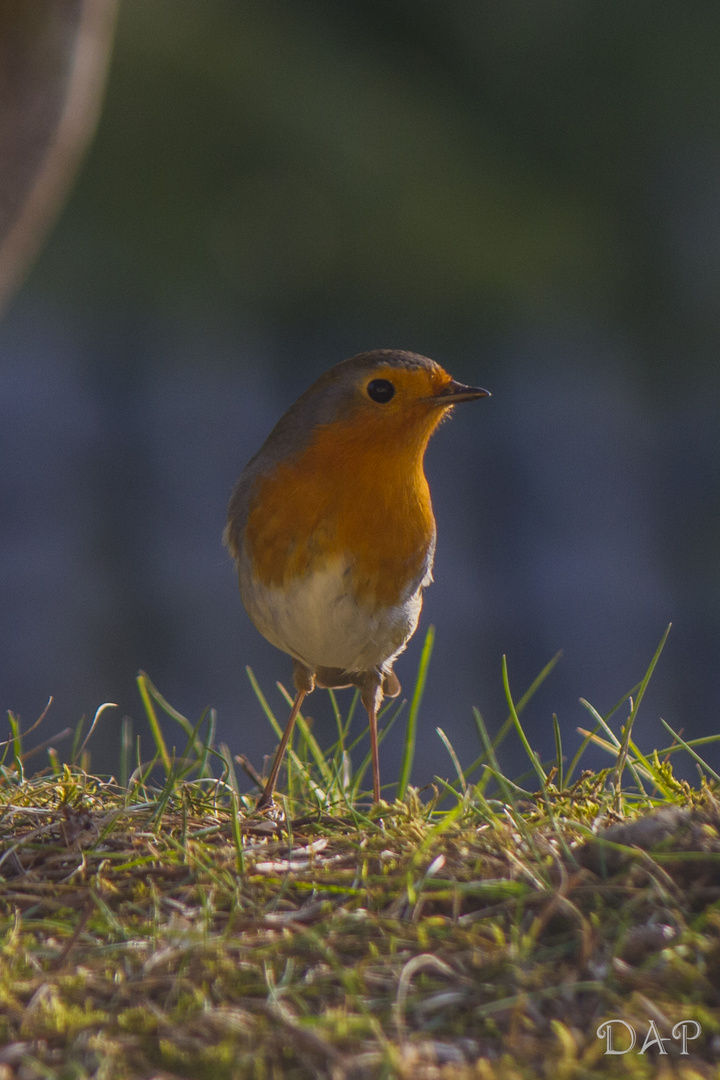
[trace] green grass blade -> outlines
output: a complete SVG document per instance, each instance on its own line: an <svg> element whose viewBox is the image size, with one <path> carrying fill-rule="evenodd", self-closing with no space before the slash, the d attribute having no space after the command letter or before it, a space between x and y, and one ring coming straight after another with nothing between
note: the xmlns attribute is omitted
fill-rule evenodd
<svg viewBox="0 0 720 1080"><path fill-rule="evenodd" d="M720 734L716 734L685 741L685 744L674 744L656 751L659 756L667 756L684 750L688 747L694 747L720 741Z"/></svg>
<svg viewBox="0 0 720 1080"><path fill-rule="evenodd" d="M200 725L194 725L182 714L168 702L149 678L145 672L139 673L145 681L149 695L167 716L179 724L188 739L196 739ZM205 747L201 741L197 739L192 746L193 752L199 757L205 756Z"/></svg>
<svg viewBox="0 0 720 1080"><path fill-rule="evenodd" d="M500 789L504 801L512 806L513 810L517 810L515 799L510 786L512 782L505 777L500 768L493 745L481 714L477 708L473 708L473 715L490 764L485 767L496 780Z"/></svg>
<svg viewBox="0 0 720 1080"><path fill-rule="evenodd" d="M236 773L234 766L233 757L230 749L224 741L219 747L219 755L223 763L227 776L227 782L235 796L239 801L240 795L239 786Z"/></svg>
<svg viewBox="0 0 720 1080"><path fill-rule="evenodd" d="M436 727L436 732L446 748L450 756L456 771L459 783L464 794L467 794L467 784L457 755L450 741L443 730L439 727Z"/></svg>
<svg viewBox="0 0 720 1080"><path fill-rule="evenodd" d="M562 649L556 653L535 678L516 704L515 709L518 716L520 715L533 696L555 667L562 655ZM499 747L508 733L514 726L513 715L509 714L503 723L492 741L492 745L495 750ZM483 751L468 768L463 771L466 779L478 768L488 760L487 753Z"/></svg>
<svg viewBox="0 0 720 1080"><path fill-rule="evenodd" d="M151 689L152 685L145 673L141 671L137 677L137 684L152 734L159 755L168 776L172 769L171 758L165 742L151 696Z"/></svg>
<svg viewBox="0 0 720 1080"><path fill-rule="evenodd" d="M85 723L85 717L83 714L78 721L74 730L73 739L71 746L70 757L71 763L75 764L79 758L80 752L80 746L83 734Z"/></svg>
<svg viewBox="0 0 720 1080"><path fill-rule="evenodd" d="M507 703L520 739L538 777L547 814L553 829L566 856L574 860L566 839L556 819L548 790L547 777L538 753L532 750L519 718L510 690L506 656L503 656L502 668L503 680Z"/></svg>
<svg viewBox="0 0 720 1080"><path fill-rule="evenodd" d="M597 733L601 728L601 724L597 724L593 731L586 734L580 746L574 756L566 773L565 782L566 787L570 786L571 778L589 743L593 740Z"/></svg>
<svg viewBox="0 0 720 1080"><path fill-rule="evenodd" d="M579 698L580 702L587 710L596 722L608 735L609 743L601 739L594 733L588 733L578 729L581 733L586 735L590 734L591 741L596 745L600 746L612 753L617 762L622 751L622 746L620 741L615 735L607 722L585 698ZM644 796L647 796L639 775L642 771L646 778L655 784L655 771L636 746L630 738L629 745L635 755L641 762L640 770L637 763L626 756L626 763L632 774L639 791Z"/></svg>
<svg viewBox="0 0 720 1080"><path fill-rule="evenodd" d="M208 763L211 750L214 744L217 726L217 714L215 708L210 708L208 712L208 729L203 746L203 750L198 773L198 777L209 777L211 774Z"/></svg>
<svg viewBox="0 0 720 1080"><path fill-rule="evenodd" d="M192 726L189 720L171 705L164 697L153 683L145 672L140 672L147 685L148 691L156 703L168 716L176 721L183 729L188 737L192 732Z"/></svg>
<svg viewBox="0 0 720 1080"><path fill-rule="evenodd" d="M231 800L230 811L232 832L236 855L236 866L238 874L241 878L245 876L245 868L244 851L242 833L240 827L240 801L236 791L231 792Z"/></svg>
<svg viewBox="0 0 720 1080"><path fill-rule="evenodd" d="M17 772L17 776L20 782L24 782L24 773L22 761L22 744L20 722L18 717L8 709L8 719L11 730L11 744L14 764Z"/></svg>
<svg viewBox="0 0 720 1080"><path fill-rule="evenodd" d="M400 774L397 792L397 798L402 801L407 791L414 759L416 742L417 719L426 683L427 675L435 639L435 626L429 625L422 651L407 723Z"/></svg>
<svg viewBox="0 0 720 1080"><path fill-rule="evenodd" d="M562 650L559 650L543 668L533 681L525 692L517 702L515 707L515 711L519 716L526 706L552 671L562 656Z"/></svg>
<svg viewBox="0 0 720 1080"><path fill-rule="evenodd" d="M327 689L328 697L329 697L338 735L337 740L330 749L328 753L332 757L333 767L333 771L337 773L345 756L345 745L346 729L336 695L333 689Z"/></svg>
<svg viewBox="0 0 720 1080"><path fill-rule="evenodd" d="M262 709L270 723L279 740L282 738L283 731L263 693L251 668L247 666L246 671L254 693Z"/></svg>
<svg viewBox="0 0 720 1080"><path fill-rule="evenodd" d="M693 749L690 744L684 741L679 734L676 733L665 720L661 716L660 721L666 729L680 745L684 749L688 752L693 759L710 775L716 780L720 782L720 775L711 768Z"/></svg>
<svg viewBox="0 0 720 1080"><path fill-rule="evenodd" d="M547 782L547 777L541 765L537 755L532 749L520 722L510 689L507 665L507 658L503 654L502 663L502 675L506 698L512 719L524 749L537 774L541 784L545 790Z"/></svg>
<svg viewBox="0 0 720 1080"><path fill-rule="evenodd" d="M353 695L348 712L343 734L345 740L346 740L358 705L360 701L360 690L356 689ZM382 713L379 714L381 717Z"/></svg>
<svg viewBox="0 0 720 1080"><path fill-rule="evenodd" d="M133 722L131 717L126 715L121 722L121 747L120 770L120 784L123 789L127 789L130 775L130 764L133 747Z"/></svg>
<svg viewBox="0 0 720 1080"><path fill-rule="evenodd" d="M619 803L621 794L622 776L627 758L633 727L642 701L648 685L668 637L672 624L669 623L664 633L641 683L630 714L622 730L622 741L613 780L616 796L617 809L619 810Z"/></svg>
<svg viewBox="0 0 720 1080"><path fill-rule="evenodd" d="M564 768L561 732L557 715L553 713L553 726L556 749L557 788L559 792L563 790L563 766Z"/></svg>

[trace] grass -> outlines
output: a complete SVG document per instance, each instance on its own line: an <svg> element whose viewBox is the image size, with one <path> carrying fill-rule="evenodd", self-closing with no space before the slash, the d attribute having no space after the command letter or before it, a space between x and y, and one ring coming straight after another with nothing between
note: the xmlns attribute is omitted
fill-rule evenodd
<svg viewBox="0 0 720 1080"><path fill-rule="evenodd" d="M337 725L336 744L323 753L302 717L283 779L282 813L275 819L253 815L255 795L242 793L237 776L253 767L216 744L212 711L193 724L169 705L144 674L137 681L155 746L145 761L126 721L118 781L88 773L88 735L76 730L69 763L61 764L53 740L42 746L50 765L29 776L34 749L12 713L0 774L0 1080L134 1080L282 1078L449 1080L720 1077L720 778L699 756L704 745L720 737L685 740L671 730L666 748L644 752L632 732L664 638L641 682L604 717L586 702L591 722L578 753L568 762L556 721L556 759L544 764L533 750L521 723L522 711L553 663L516 702L504 665L508 718L493 738L478 712L479 756L464 769L444 732L440 733L456 774L421 794L410 785L415 731L432 645L428 636L410 709L398 797L376 809L367 797L367 733L350 734L356 700L345 715L330 692ZM613 1018L634 1026L638 1041L631 1053L608 1056L596 1029ZM503 774L497 757L500 744L516 736L529 757L529 773L518 781ZM696 788L673 776L674 754L689 754L699 769ZM683 1055L671 1029L683 1021L696 1021L702 1029ZM579 771L590 743L608 753L607 769ZM254 679L259 704L277 733L281 725ZM181 738L178 753L164 734L171 720ZM402 715L395 703L384 713L384 731ZM652 1032L669 1041L637 1053Z"/></svg>

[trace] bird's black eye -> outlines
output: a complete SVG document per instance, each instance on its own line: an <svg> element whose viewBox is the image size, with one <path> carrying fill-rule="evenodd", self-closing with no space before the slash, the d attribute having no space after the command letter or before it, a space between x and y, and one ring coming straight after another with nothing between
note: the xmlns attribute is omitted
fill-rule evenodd
<svg viewBox="0 0 720 1080"><path fill-rule="evenodd" d="M392 382L386 379L372 379L367 386L367 394L373 401L383 404L389 402L395 394L395 387Z"/></svg>

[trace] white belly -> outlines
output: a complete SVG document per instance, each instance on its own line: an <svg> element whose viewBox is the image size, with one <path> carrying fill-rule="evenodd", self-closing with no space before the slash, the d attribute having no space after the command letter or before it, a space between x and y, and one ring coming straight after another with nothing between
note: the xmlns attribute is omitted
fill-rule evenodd
<svg viewBox="0 0 720 1080"><path fill-rule="evenodd" d="M247 611L258 630L274 645L293 656L313 672L319 667L339 668L346 671L366 671L381 667L399 654L416 628L422 605L422 587L402 605L373 610L358 604L350 588L350 574L345 563L339 560L312 574L292 581L282 588L264 586L251 578L240 559L239 570L240 592Z"/></svg>

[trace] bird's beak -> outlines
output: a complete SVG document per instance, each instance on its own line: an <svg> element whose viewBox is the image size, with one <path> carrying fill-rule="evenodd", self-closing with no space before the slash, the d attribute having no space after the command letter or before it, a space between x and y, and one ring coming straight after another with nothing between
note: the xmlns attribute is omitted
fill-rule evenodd
<svg viewBox="0 0 720 1080"><path fill-rule="evenodd" d="M438 405L443 405L448 406L459 402L468 401L491 396L490 392L481 388L468 386L451 379L440 391L429 400L436 401Z"/></svg>

